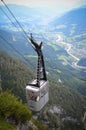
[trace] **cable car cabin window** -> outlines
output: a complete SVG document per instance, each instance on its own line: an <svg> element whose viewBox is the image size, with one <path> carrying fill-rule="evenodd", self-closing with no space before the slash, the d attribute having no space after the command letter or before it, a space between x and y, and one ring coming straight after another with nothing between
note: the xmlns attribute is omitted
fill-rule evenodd
<svg viewBox="0 0 86 130"><path fill-rule="evenodd" d="M28 94L28 99L36 102L39 101L40 98L38 93L31 91L29 91Z"/></svg>
<svg viewBox="0 0 86 130"><path fill-rule="evenodd" d="M40 96L43 97L48 91L48 87L43 87L45 88L42 88L40 92Z"/></svg>

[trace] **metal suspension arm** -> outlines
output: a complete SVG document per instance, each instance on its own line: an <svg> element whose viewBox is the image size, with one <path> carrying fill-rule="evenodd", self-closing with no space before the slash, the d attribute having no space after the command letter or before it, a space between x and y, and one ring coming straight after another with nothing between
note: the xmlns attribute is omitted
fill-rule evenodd
<svg viewBox="0 0 86 130"><path fill-rule="evenodd" d="M35 51L37 52L38 58L37 72L37 86L41 87L40 86L40 78L41 80L40 71L42 67L42 69L43 76L42 80L47 80L46 74L44 61L43 54L41 49L42 45L42 42L39 44L35 42L32 36L32 34L31 34L29 39L34 47Z"/></svg>

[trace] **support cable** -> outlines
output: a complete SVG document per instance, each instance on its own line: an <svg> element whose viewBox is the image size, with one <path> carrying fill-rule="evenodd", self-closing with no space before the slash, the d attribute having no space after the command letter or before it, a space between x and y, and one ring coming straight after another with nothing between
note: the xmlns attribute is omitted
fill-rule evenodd
<svg viewBox="0 0 86 130"><path fill-rule="evenodd" d="M22 30L24 34L26 36L25 39L26 37L29 44L28 38L29 38L27 34L20 23L19 22L16 18L12 12L3 0L1 0L7 9L15 20L19 26Z"/></svg>
<svg viewBox="0 0 86 130"><path fill-rule="evenodd" d="M19 31L18 27L16 25L7 14L0 6L0 9L6 16L17 29Z"/></svg>
<svg viewBox="0 0 86 130"><path fill-rule="evenodd" d="M22 58L23 56L23 58L28 64L28 60L21 54L23 53L21 53L16 49L15 48L9 41L8 43L8 39L7 41L3 36L0 35L0 37L2 40L6 42L6 44L8 44L14 51L15 49L15 53L16 51L18 55L19 54Z"/></svg>

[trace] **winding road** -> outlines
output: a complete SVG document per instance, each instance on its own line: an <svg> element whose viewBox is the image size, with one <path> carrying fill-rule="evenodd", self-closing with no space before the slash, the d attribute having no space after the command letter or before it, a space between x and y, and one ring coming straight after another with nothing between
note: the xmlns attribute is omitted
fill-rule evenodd
<svg viewBox="0 0 86 130"><path fill-rule="evenodd" d="M82 69L86 70L86 67L78 65L76 64L78 63L80 59L71 53L71 51L72 45L68 43L64 42L63 41L63 37L62 39L61 35L57 34L57 37L56 42L59 43L60 46L63 45L65 46L65 49L68 54L72 57L73 57L75 61L73 62L72 62L71 66L78 69Z"/></svg>

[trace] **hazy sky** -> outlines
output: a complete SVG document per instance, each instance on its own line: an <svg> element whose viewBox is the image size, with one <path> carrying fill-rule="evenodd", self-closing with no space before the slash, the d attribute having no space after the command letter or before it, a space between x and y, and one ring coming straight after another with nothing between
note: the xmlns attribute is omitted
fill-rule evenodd
<svg viewBox="0 0 86 130"><path fill-rule="evenodd" d="M63 12L64 11L69 10L73 8L80 7L78 6L86 5L86 0L3 0L6 2L4 3L11 4L15 4L24 5L32 7L40 7L47 8L53 11ZM1 0L0 1L0 5L2 3Z"/></svg>

